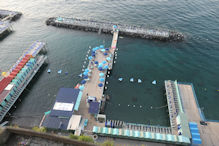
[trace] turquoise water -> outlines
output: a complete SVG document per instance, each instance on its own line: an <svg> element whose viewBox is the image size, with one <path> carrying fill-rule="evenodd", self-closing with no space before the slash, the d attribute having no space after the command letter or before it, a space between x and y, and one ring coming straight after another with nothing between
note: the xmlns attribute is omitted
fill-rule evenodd
<svg viewBox="0 0 219 146"><path fill-rule="evenodd" d="M52 106L55 100L55 95L60 87L73 87L80 80L77 75L81 72L82 66L89 46L94 46L102 44L109 46L111 42L112 36L57 28L45 25L45 21L48 17L59 16L84 18L88 19L90 18L103 21L117 22L127 24L142 25L148 27L169 29L179 31L186 35L185 41L181 42L163 42L129 38L125 37L118 42L118 58L112 72L112 76L108 79L109 83L106 93L111 95L111 99L106 108L107 117L113 119L124 120L130 122L146 123L164 125L168 125L168 118L166 108L158 108L167 104L163 95L164 85L164 80L168 79L194 83L195 90L200 104L204 112L207 119L219 120L219 108L217 105L219 102L219 77L218 79L219 69L218 65L219 57L218 45L219 35L219 1L215 0L192 1L184 0L180 1L168 0L135 0L131 1L123 0L112 1L102 0L74 0L76 1L64 0L48 1L40 0L36 1L32 0L27 1L23 0L18 1L12 0L5 1L0 0L0 9L16 10L22 12L23 16L17 21L13 25L14 32L0 42L0 70L7 70L17 59L21 55L22 51L34 41L39 40L47 42L48 49L49 65L42 70L23 94L22 97L22 102L17 104L17 109L12 113L16 118L11 118L12 122L25 126L31 126L39 124L40 119L45 111L49 110ZM131 85L128 80L131 77L143 79L143 84L132 83ZM60 75L56 73L60 68L69 75ZM125 80L121 83L117 82L118 77L123 77ZM152 80L157 80L157 85L151 85ZM51 74L45 73L48 68L52 70ZM128 105L135 105L135 108L128 107Z"/></svg>

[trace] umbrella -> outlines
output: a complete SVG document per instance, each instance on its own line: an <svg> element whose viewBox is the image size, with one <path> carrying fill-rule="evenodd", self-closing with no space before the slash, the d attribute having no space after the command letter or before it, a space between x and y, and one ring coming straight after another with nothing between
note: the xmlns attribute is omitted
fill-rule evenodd
<svg viewBox="0 0 219 146"><path fill-rule="evenodd" d="M102 76L104 76L104 73L99 73L100 78Z"/></svg>
<svg viewBox="0 0 219 146"><path fill-rule="evenodd" d="M101 49L102 53L103 52L107 51L105 49Z"/></svg>
<svg viewBox="0 0 219 146"><path fill-rule="evenodd" d="M87 75L83 77L83 79L87 79L89 77Z"/></svg>
<svg viewBox="0 0 219 146"><path fill-rule="evenodd" d="M102 67L98 67L98 70L101 71L104 69Z"/></svg>
<svg viewBox="0 0 219 146"><path fill-rule="evenodd" d="M109 54L105 52L104 55L107 56Z"/></svg>
<svg viewBox="0 0 219 146"><path fill-rule="evenodd" d="M108 62L104 61L101 63L105 64Z"/></svg>
<svg viewBox="0 0 219 146"><path fill-rule="evenodd" d="M92 57L95 57L95 53L92 53Z"/></svg>
<svg viewBox="0 0 219 146"><path fill-rule="evenodd" d="M88 57L89 61L90 60L94 58L91 56Z"/></svg>
<svg viewBox="0 0 219 146"><path fill-rule="evenodd" d="M98 86L101 87L104 85L101 83L99 83Z"/></svg>
<svg viewBox="0 0 219 146"><path fill-rule="evenodd" d="M95 61L95 64L98 64L98 61Z"/></svg>
<svg viewBox="0 0 219 146"><path fill-rule="evenodd" d="M100 63L99 66L103 66L103 63Z"/></svg>
<svg viewBox="0 0 219 146"><path fill-rule="evenodd" d="M86 75L84 76L88 75L88 72L84 72L83 75Z"/></svg>
<svg viewBox="0 0 219 146"><path fill-rule="evenodd" d="M87 81L83 80L82 79L81 84L85 84L86 82Z"/></svg>
<svg viewBox="0 0 219 146"><path fill-rule="evenodd" d="M89 72L90 71L87 67L87 69L85 69L85 72Z"/></svg>
<svg viewBox="0 0 219 146"><path fill-rule="evenodd" d="M84 86L79 86L79 89L82 90L84 89Z"/></svg>
<svg viewBox="0 0 219 146"><path fill-rule="evenodd" d="M109 51L109 48L104 49L107 51Z"/></svg>
<svg viewBox="0 0 219 146"><path fill-rule="evenodd" d="M100 45L100 48L104 48L104 45Z"/></svg>
<svg viewBox="0 0 219 146"><path fill-rule="evenodd" d="M112 59L109 57L107 57L106 60L110 61Z"/></svg>
<svg viewBox="0 0 219 146"><path fill-rule="evenodd" d="M108 65L106 65L102 68L104 69L108 69Z"/></svg>
<svg viewBox="0 0 219 146"><path fill-rule="evenodd" d="M102 82L104 82L105 79L103 78L98 79Z"/></svg>
<svg viewBox="0 0 219 146"><path fill-rule="evenodd" d="M95 54L97 52L93 51L92 50L92 54Z"/></svg>

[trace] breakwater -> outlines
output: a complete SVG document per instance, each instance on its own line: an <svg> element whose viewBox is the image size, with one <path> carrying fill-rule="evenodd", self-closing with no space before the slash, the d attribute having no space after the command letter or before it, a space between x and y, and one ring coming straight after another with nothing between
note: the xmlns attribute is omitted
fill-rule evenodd
<svg viewBox="0 0 219 146"><path fill-rule="evenodd" d="M121 35L122 35L134 37L138 37L146 39L151 39L162 40L166 41L169 40L176 41L180 41L184 39L184 35L183 34L178 32L172 31L166 30L168 31L156 29L149 29L141 27L118 24L106 22L100 22L93 20L89 20L72 18L54 17L53 17L46 20L46 24L58 27L81 30L86 31L90 31L94 32L111 34L114 29L119 29L120 36Z"/></svg>

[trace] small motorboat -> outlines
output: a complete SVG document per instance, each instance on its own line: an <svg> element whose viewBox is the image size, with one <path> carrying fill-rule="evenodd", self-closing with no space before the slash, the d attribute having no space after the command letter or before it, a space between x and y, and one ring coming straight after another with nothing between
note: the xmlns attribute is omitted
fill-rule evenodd
<svg viewBox="0 0 219 146"><path fill-rule="evenodd" d="M130 78L130 82L134 82L134 78Z"/></svg>
<svg viewBox="0 0 219 146"><path fill-rule="evenodd" d="M62 70L60 70L59 69L58 74L61 74L62 72Z"/></svg>

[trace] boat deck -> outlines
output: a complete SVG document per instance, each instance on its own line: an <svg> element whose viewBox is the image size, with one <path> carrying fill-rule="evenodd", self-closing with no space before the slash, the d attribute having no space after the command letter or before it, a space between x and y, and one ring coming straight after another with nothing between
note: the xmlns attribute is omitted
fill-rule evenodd
<svg viewBox="0 0 219 146"><path fill-rule="evenodd" d="M196 98L192 84L184 84L178 83L178 86L180 94L182 101L183 108L188 118L188 121L192 122L196 122L200 131L200 136L202 140L202 144L199 146L214 146L218 145L219 141L219 123L217 122L210 122L206 121L206 122L208 125L207 126L199 124L201 123L199 122L203 120L201 116L200 109L196 101Z"/></svg>

